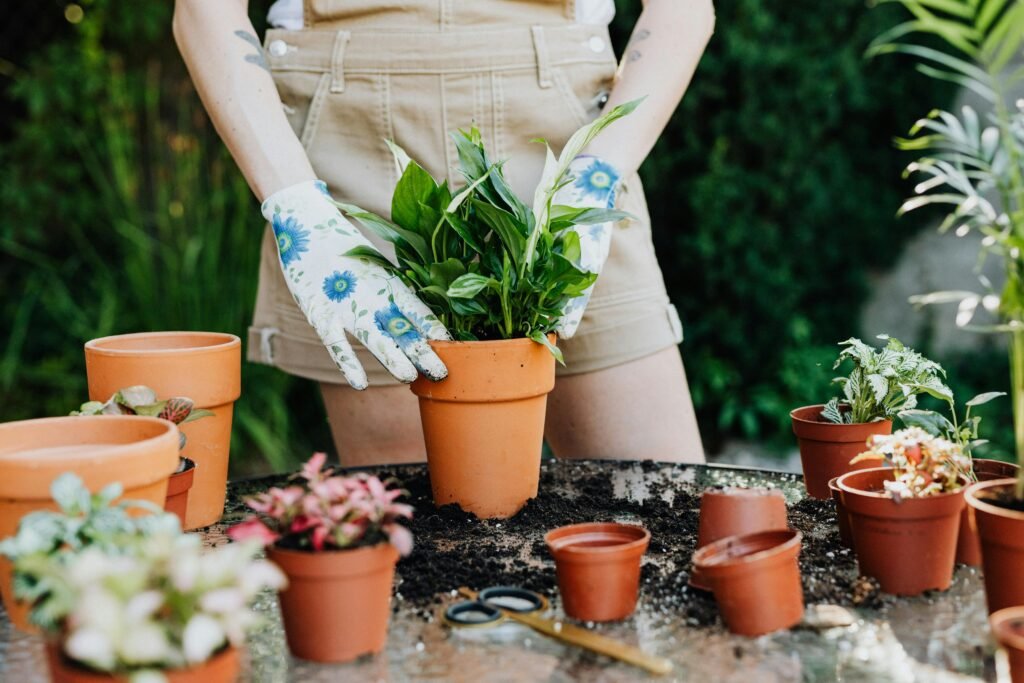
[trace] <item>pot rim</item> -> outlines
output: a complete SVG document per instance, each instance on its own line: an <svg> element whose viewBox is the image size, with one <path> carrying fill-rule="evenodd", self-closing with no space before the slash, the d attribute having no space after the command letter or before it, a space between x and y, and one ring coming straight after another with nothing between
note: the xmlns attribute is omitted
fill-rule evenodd
<svg viewBox="0 0 1024 683"><path fill-rule="evenodd" d="M568 538L585 535L589 529L595 532L625 529L633 533L637 530L644 532L638 537L626 542L596 547L575 547L571 545L560 546L556 549L558 554L566 553L577 558L583 558L588 557L596 559L622 553L630 554L637 549L642 553L648 547L651 537L650 531L642 525L616 522L586 522L558 527L545 533L544 540L551 554L557 558L555 548L552 543L551 535L560 532L567 532L559 538ZM575 531L580 533L570 533Z"/></svg>
<svg viewBox="0 0 1024 683"><path fill-rule="evenodd" d="M528 342L531 343L537 343L533 339L526 337L516 337L509 339L485 340L468 341L450 340L429 340L429 345L433 347L438 347L445 348L449 347L476 348L490 348L516 346L521 346ZM548 339L553 343L557 342L557 335L552 332L547 335Z"/></svg>
<svg viewBox="0 0 1024 683"><path fill-rule="evenodd" d="M185 468L178 472L174 473L170 476L175 477L183 475L196 468L198 464L193 460L183 456L179 456L181 460L185 461Z"/></svg>
<svg viewBox="0 0 1024 683"><path fill-rule="evenodd" d="M778 497L785 500L785 494L779 489L765 486L749 487L750 488L734 485L718 487L711 487L704 490L701 495L701 498L708 495L715 496L747 498Z"/></svg>
<svg viewBox="0 0 1024 683"><path fill-rule="evenodd" d="M890 467L879 467L851 471L837 477L836 485L841 492L868 498L893 500L887 492L868 491L848 486L843 480L852 475L862 476L868 473L887 471L895 471ZM963 495L970 486L966 483L955 491L945 492L923 497L907 497L902 499L901 505L914 501L923 501L936 500Z"/></svg>
<svg viewBox="0 0 1024 683"><path fill-rule="evenodd" d="M989 616L989 623L993 634L998 642L1005 647L1009 647L1019 650L1024 650L1024 635L1015 633L1009 629L1009 624L1014 621L1024 622L1024 606L1013 606L998 610Z"/></svg>
<svg viewBox="0 0 1024 683"><path fill-rule="evenodd" d="M172 331L139 332L101 337L87 341L84 346L87 352L92 354L115 357L151 357L171 355L193 355L226 351L241 346L241 339L233 334L221 332L195 331ZM106 344L116 340L159 339L177 338L184 336L200 336L217 341L199 346L119 349L107 347Z"/></svg>
<svg viewBox="0 0 1024 683"><path fill-rule="evenodd" d="M795 529L789 528L785 530L770 530L722 538L696 550L693 555L693 563L695 567L699 566L702 574L713 574L722 570L733 568L738 569L749 568L750 566L789 552L795 546L799 552L802 542L802 533ZM708 556L718 554L736 542L736 539L748 539L752 537L787 534L787 539L761 550L748 554L732 558L716 564L709 564L704 561Z"/></svg>
<svg viewBox="0 0 1024 683"><path fill-rule="evenodd" d="M976 482L964 488L964 498L968 505L990 514L1016 519L1024 519L1024 512L1001 507L987 502L977 496L976 492L982 489L1011 486L1017 482L1015 477Z"/></svg>
<svg viewBox="0 0 1024 683"><path fill-rule="evenodd" d="M810 425L819 425L828 428L847 428L858 427L867 425L892 423L892 419L884 419L867 422L847 423L839 424L818 420L812 420L801 417L796 413L813 409L824 409L825 404L811 404L792 409L789 414L793 422Z"/></svg>
<svg viewBox="0 0 1024 683"><path fill-rule="evenodd" d="M267 558L276 564L289 576L323 578L355 576L377 572L380 567L396 563L399 558L398 551L386 540L371 546L361 546L320 551L282 548L275 543L266 547ZM357 563L362 559L370 560L370 566L353 570L348 563ZM296 571L301 564L305 571ZM345 566L339 566L339 561L346 562Z"/></svg>

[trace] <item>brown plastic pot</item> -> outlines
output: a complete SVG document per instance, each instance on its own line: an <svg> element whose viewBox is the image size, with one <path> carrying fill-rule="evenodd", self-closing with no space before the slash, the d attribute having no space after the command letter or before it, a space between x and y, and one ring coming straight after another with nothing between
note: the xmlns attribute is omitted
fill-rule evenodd
<svg viewBox="0 0 1024 683"><path fill-rule="evenodd" d="M320 662L347 662L365 654L380 652L386 645L394 571L399 555L391 544L382 543L371 547L318 552L288 550L277 547L268 548L268 558L280 567L288 578L289 586L278 595L289 649L295 657Z"/></svg>
<svg viewBox="0 0 1024 683"><path fill-rule="evenodd" d="M1002 609L990 615L989 622L993 635L997 641L1006 651L1010 669L1011 683L1024 683L1024 606L1017 606Z"/></svg>
<svg viewBox="0 0 1024 683"><path fill-rule="evenodd" d="M227 648L204 663L184 669L169 669L162 671L168 683L233 683L237 680L240 669L240 657L236 648ZM86 669L63 655L55 643L51 642L46 645L46 654L51 683L129 683L130 677L126 675L107 674Z"/></svg>
<svg viewBox="0 0 1024 683"><path fill-rule="evenodd" d="M178 517L183 529L190 530L185 521L190 489L192 488L197 463L184 457L185 467L182 471L173 473L169 480L166 500L164 506L164 510L174 514Z"/></svg>
<svg viewBox="0 0 1024 683"><path fill-rule="evenodd" d="M178 466L178 429L170 422L151 417L131 416L76 416L38 419L0 424L0 539L15 534L21 518L33 511L57 508L50 495L50 484L63 472L75 472L91 492L95 492L112 482L121 482L125 498L148 501L160 506L164 505L169 477ZM30 630L27 619L28 607L12 598L10 562L0 557L0 592L12 622L21 629Z"/></svg>
<svg viewBox="0 0 1024 683"><path fill-rule="evenodd" d="M188 440L182 455L196 462L198 466L190 496L185 527L192 529L207 526L219 520L223 512L226 487L233 407L241 392L241 342L235 335L210 332L147 332L94 339L85 344L85 356L90 400L105 401L122 388L137 385L147 385L162 399L178 396L191 397L196 407L212 411L214 415L190 422L181 427Z"/></svg>
<svg viewBox="0 0 1024 683"><path fill-rule="evenodd" d="M710 581L723 620L731 632L746 636L756 636L792 627L802 620L804 607L800 572L797 559L800 551L802 537L799 532L790 529L758 532L754 534L727 537L697 550L693 562Z"/></svg>
<svg viewBox="0 0 1024 683"><path fill-rule="evenodd" d="M980 541L970 523L970 517L969 506L965 506L962 512L958 537L956 555L956 563L972 566L981 566L982 562ZM1012 463L987 459L973 459L973 470L978 481L990 481L1018 476L1019 467Z"/></svg>
<svg viewBox="0 0 1024 683"><path fill-rule="evenodd" d="M842 502L839 489L836 483L840 477L835 477L828 482L832 498L835 505L837 519L837 523L840 539L843 545L849 548L853 549L853 543L848 514Z"/></svg>
<svg viewBox="0 0 1024 683"><path fill-rule="evenodd" d="M899 595L917 595L927 590L946 590L952 581L960 516L964 505L963 490L918 498L903 498L898 504L884 489L884 482L893 479L893 470L889 468L875 468L848 473L837 479L841 500L847 511L861 575L877 578L883 592Z"/></svg>
<svg viewBox="0 0 1024 683"><path fill-rule="evenodd" d="M791 412L793 431L797 436L806 490L810 496L820 499L827 499L832 497L827 483L833 478L854 470L872 468L876 463L866 462L851 465L850 461L867 449L867 440L873 435L890 434L892 430L891 420L857 424L835 424L824 421L820 416L824 405L814 405L796 409Z"/></svg>
<svg viewBox="0 0 1024 683"><path fill-rule="evenodd" d="M971 523L981 543L982 565L988 609L990 613L1009 607L1024 605L1024 512L1009 509L993 504L988 498L994 495L1012 493L1014 489L1015 479L1001 479L975 483L966 489L964 496L968 506Z"/></svg>
<svg viewBox="0 0 1024 683"><path fill-rule="evenodd" d="M726 537L772 530L784 530L788 528L787 511L784 497L781 491L762 488L745 489L733 487L709 490L702 494L697 546L699 548ZM689 580L689 585L700 590L710 591L712 586L695 566Z"/></svg>
<svg viewBox="0 0 1024 683"><path fill-rule="evenodd" d="M507 518L518 512L527 501L537 495L547 399L555 381L555 360L547 348L529 339L514 339L482 342L429 342L449 370L448 378L436 383L420 377L410 387L418 397L434 501L439 506L453 503L481 518Z"/></svg>
<svg viewBox="0 0 1024 683"><path fill-rule="evenodd" d="M560 527L545 534L545 542L555 560L558 585L565 613L572 618L583 621L605 622L624 619L634 612L638 595L641 559L650 542L650 533L642 527L617 523L585 523Z"/></svg>

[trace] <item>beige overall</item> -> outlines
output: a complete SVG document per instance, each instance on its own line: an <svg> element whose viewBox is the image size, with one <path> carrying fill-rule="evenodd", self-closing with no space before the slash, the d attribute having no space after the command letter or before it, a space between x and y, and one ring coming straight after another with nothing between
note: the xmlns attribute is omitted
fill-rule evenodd
<svg viewBox="0 0 1024 683"><path fill-rule="evenodd" d="M393 139L436 178L446 177L453 186L463 185L449 131L478 125L492 159L508 159L505 171L515 191L530 204L543 161L543 146L530 140L545 138L557 152L576 129L596 117L613 81L616 63L606 27L574 24L574 0L412 0L395 4L374 0L305 0L305 30L268 30L265 42L269 63L290 122L307 151L314 169L335 197L388 217L392 191L399 178L384 139ZM560 341L566 360L565 374L590 372L638 359L679 343L683 333L674 307L670 305L652 244L648 212L638 176L625 179L617 205L638 218L616 225L608 258L575 338ZM282 275L272 232L267 228L263 241L258 298L248 346L249 360L276 366L292 374L333 384L345 381L289 294ZM359 343L353 343L372 385L397 383ZM373 236L369 236L386 254L394 253Z"/></svg>

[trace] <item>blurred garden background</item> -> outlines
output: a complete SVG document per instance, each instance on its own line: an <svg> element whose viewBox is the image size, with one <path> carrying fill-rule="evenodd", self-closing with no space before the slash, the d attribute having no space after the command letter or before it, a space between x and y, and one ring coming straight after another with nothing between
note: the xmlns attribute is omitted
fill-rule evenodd
<svg viewBox="0 0 1024 683"><path fill-rule="evenodd" d="M934 215L895 216L912 185L900 175L911 156L895 150L891 141L934 107L949 108L959 95L954 86L925 78L899 56L865 61L863 51L873 38L905 17L896 5L869 6L864 0L716 0L717 30L684 102L643 170L662 266L685 327L684 355L707 449L711 455L751 448L767 467L793 449L788 410L830 398L831 365L840 339L891 332L945 364L958 398L1009 387L1004 339L949 329L953 310L914 311L906 295L948 286L946 274L971 289L973 258L957 259L956 237L934 235ZM87 398L82 345L89 338L131 331L181 329L228 331L244 337L254 300L261 220L258 207L199 104L170 34L171 1L41 0L0 10L0 204L0 421L67 413ZM233 446L235 475L287 468L332 443L315 386L267 367L245 364ZM996 452L1009 452L1013 441L1008 399L987 404L985 431ZM640 7L640 0L619 0L613 34L620 52ZM251 0L250 14L261 33L269 0Z"/></svg>

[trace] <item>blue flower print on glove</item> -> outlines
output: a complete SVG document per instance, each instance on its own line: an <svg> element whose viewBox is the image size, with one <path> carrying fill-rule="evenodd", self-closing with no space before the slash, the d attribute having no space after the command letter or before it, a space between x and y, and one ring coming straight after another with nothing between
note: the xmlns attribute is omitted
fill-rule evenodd
<svg viewBox="0 0 1024 683"><path fill-rule="evenodd" d="M335 302L341 302L355 292L358 280L356 276L350 271L346 270L344 273L337 271L325 278L323 284L323 290L326 296L331 300Z"/></svg>
<svg viewBox="0 0 1024 683"><path fill-rule="evenodd" d="M592 198L608 208L614 206L614 194L619 178L619 173L613 166L595 157L585 157L587 161L585 167L577 171L575 186L580 191L582 196Z"/></svg>
<svg viewBox="0 0 1024 683"><path fill-rule="evenodd" d="M287 266L293 262L301 258L301 254L308 251L309 237L309 231L302 228L294 216L283 217L279 214L273 214L272 225L277 243L280 258L283 266Z"/></svg>
<svg viewBox="0 0 1024 683"><path fill-rule="evenodd" d="M396 341L404 351L423 338L415 326L392 301L388 308L376 311L374 317L378 327L382 332Z"/></svg>

